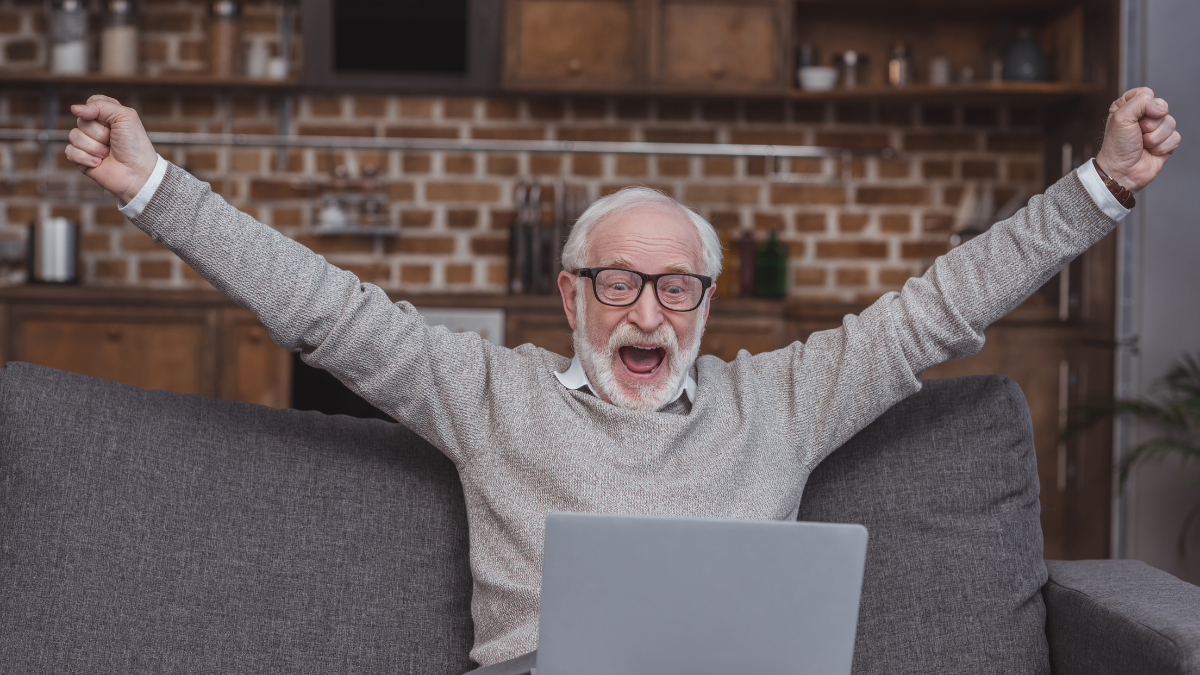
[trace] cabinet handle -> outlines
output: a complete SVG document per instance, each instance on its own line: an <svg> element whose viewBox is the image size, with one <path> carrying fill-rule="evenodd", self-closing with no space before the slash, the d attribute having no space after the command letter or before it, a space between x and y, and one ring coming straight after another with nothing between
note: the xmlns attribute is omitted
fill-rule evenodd
<svg viewBox="0 0 1200 675"><path fill-rule="evenodd" d="M709 75L714 79L720 79L725 73L725 68L723 64L719 62L712 62L709 67Z"/></svg>
<svg viewBox="0 0 1200 675"><path fill-rule="evenodd" d="M577 58L573 58L568 61L566 66L568 74L577 75L581 73L583 68L583 65L581 60Z"/></svg>
<svg viewBox="0 0 1200 675"><path fill-rule="evenodd" d="M118 327L112 327L107 330L105 336L109 341L116 342L120 341L123 337L123 330Z"/></svg>
<svg viewBox="0 0 1200 675"><path fill-rule="evenodd" d="M248 337L248 341L253 344L258 344L262 342L263 338L263 329L256 327L250 330Z"/></svg>

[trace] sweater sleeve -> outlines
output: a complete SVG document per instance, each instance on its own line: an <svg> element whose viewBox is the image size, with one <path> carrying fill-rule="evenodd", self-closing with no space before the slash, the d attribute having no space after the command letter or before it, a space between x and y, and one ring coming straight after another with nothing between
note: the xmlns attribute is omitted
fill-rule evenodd
<svg viewBox="0 0 1200 675"><path fill-rule="evenodd" d="M749 358L746 364L756 379L781 396L779 427L792 436L804 462L814 465L897 402L921 389L921 374L936 363L974 355L984 345L984 329L1016 307L1063 267L1114 228L1117 223L1098 207L1075 173L1070 173L1041 195L1033 197L1027 207L983 234L940 257L924 275L909 280L900 292L887 293L859 315L847 315L839 328L813 334L807 343L796 343L781 350Z"/></svg>
<svg viewBox="0 0 1200 675"><path fill-rule="evenodd" d="M328 371L369 402L423 436L461 466L486 424L475 418L487 416L491 371L514 353L494 346L472 333L453 334L441 327L430 328L409 303L393 304L382 289L332 265L321 256L229 205L206 184L170 164L156 192L133 223L173 252L222 292L258 316L279 346L298 351L307 363Z"/></svg>

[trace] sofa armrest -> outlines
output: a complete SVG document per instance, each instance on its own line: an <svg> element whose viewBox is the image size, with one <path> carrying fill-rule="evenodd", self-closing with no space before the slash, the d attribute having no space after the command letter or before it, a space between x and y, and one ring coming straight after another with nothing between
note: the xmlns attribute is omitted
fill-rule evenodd
<svg viewBox="0 0 1200 675"><path fill-rule="evenodd" d="M1138 561L1126 560L1092 560L1088 561L1046 561L1049 578L1043 589L1047 615L1046 630L1049 643L1052 669L1055 675L1147 674L1166 675L1200 675L1200 588Z"/></svg>

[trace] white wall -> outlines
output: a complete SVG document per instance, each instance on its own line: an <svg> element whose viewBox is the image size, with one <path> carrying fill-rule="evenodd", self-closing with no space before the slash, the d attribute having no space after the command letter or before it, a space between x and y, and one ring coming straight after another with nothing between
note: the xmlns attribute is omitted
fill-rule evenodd
<svg viewBox="0 0 1200 675"><path fill-rule="evenodd" d="M1145 394L1184 352L1200 352L1200 38L1200 0L1127 0L1128 40L1126 77L1131 85L1145 84L1168 102L1184 141L1157 180L1138 196L1137 216L1123 239L1131 248L1126 267L1132 287L1128 329L1138 337L1126 386L1130 393ZM1124 556L1138 559L1200 585L1200 536L1190 537L1192 551L1186 564L1177 553L1176 542L1184 514L1200 500L1200 490L1188 487L1187 478L1175 464L1151 465L1136 471L1124 498L1123 552ZM1130 430L1131 439L1143 438L1152 430L1133 426ZM1200 468L1194 465L1191 474L1193 481Z"/></svg>

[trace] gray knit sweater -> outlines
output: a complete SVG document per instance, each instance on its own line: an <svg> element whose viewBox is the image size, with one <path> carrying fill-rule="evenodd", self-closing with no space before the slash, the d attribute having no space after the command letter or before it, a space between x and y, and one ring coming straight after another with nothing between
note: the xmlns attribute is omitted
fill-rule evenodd
<svg viewBox="0 0 1200 675"><path fill-rule="evenodd" d="M859 316L847 315L841 327L812 335L808 342L753 356L743 350L732 363L710 356L699 357L692 372L699 386L694 403L684 398L659 413L620 409L582 390L567 390L553 374L567 368L567 358L530 345L500 349L472 333L457 334L428 326L408 302L392 303L384 292L235 209L190 175L174 165L135 224L173 251L219 289L258 316L281 347L300 350L306 362L331 372L356 392L431 442L455 463L462 479L469 521L475 639L471 657L484 666L536 649L544 518L554 511L626 513L753 519L794 519L809 472L826 456L895 403L919 390L922 371L938 362L973 355L984 343L983 331L1116 225L1095 203L1072 173L1011 219L938 259L925 275L882 297Z"/></svg>

